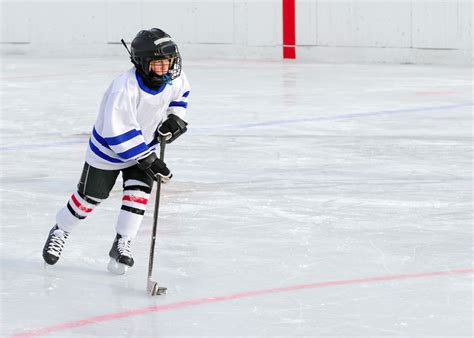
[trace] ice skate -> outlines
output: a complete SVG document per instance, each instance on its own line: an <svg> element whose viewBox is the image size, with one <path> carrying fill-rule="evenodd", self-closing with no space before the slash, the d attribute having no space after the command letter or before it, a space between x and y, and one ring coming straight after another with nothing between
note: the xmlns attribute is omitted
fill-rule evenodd
<svg viewBox="0 0 474 338"><path fill-rule="evenodd" d="M131 239L128 237L122 237L121 235L117 234L111 249L109 253L110 259L107 269L111 272L117 274L125 274L129 267L133 267L134 263L131 251Z"/></svg>
<svg viewBox="0 0 474 338"><path fill-rule="evenodd" d="M63 249L65 242L68 237L69 233L61 229L56 225L50 230L50 231L46 242L43 249L43 257L46 263L50 265L54 265L59 259Z"/></svg>

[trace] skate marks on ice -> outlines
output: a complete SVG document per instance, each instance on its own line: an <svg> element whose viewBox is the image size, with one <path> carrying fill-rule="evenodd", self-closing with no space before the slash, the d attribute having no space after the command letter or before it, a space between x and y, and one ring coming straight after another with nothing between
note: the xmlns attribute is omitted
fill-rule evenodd
<svg viewBox="0 0 474 338"><path fill-rule="evenodd" d="M44 59L31 60L20 56L7 60L9 81L3 81L5 110L1 144L2 258L2 335L20 334L55 327L50 336L113 337L184 336L267 335L300 336L472 335L472 273L362 282L365 276L399 276L435 271L453 271L471 265L472 139L472 80L465 69L409 66L330 65L252 62L192 62L187 73L193 83L189 133L174 144L168 158L175 177L165 191L162 218L158 232L157 276L169 289L169 294L154 298L146 295L146 259L148 254L151 218L147 216L135 242L137 264L122 277L107 273L108 252L121 195L116 190L79 232L72 234L59 263L45 271L40 256L45 234L53 224L56 209L60 208L76 185L87 141L102 91L107 87L114 73L84 77L58 76L47 79L42 76L57 70L57 62ZM104 60L60 60L65 67L82 65L84 72L104 70ZM253 72L260 80L251 84L236 69ZM456 91L458 95L416 95L420 92ZM124 58L115 61L114 69L123 70ZM315 286L291 291L288 286Z"/></svg>

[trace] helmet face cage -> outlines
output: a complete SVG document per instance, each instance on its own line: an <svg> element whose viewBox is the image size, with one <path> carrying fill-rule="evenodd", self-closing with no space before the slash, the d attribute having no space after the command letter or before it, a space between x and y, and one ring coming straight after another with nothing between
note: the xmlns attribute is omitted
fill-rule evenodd
<svg viewBox="0 0 474 338"><path fill-rule="evenodd" d="M181 70L181 57L176 44L172 41L170 36L159 29L153 28L154 29L139 32L132 43L131 53L132 61L141 74L156 85L167 82L179 77ZM170 62L167 73L162 75L158 75L151 71L150 66L150 62L153 60L162 60L167 58Z"/></svg>
<svg viewBox="0 0 474 338"><path fill-rule="evenodd" d="M159 57L154 56L150 57L134 57L135 64L139 66L140 70L145 76L150 77L163 77L164 75L168 75L169 79L173 80L179 76L181 72L181 58L179 54L180 53L172 55ZM170 64L167 73L161 76L154 73L151 70L150 62L154 60L163 60L165 59L170 60Z"/></svg>

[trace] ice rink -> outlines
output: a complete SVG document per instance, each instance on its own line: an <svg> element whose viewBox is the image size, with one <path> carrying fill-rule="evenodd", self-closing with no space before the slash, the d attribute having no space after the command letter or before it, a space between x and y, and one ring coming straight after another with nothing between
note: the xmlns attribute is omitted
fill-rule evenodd
<svg viewBox="0 0 474 338"><path fill-rule="evenodd" d="M407 65L345 65L292 62L186 60L183 65L191 84L188 133L167 147L165 160L175 176L163 188L153 277L169 289L167 295L152 298L145 293L154 198L150 200L146 216L133 245L136 265L123 276L115 276L105 270L122 196L120 178L111 195L69 238L59 263L45 269L41 253L48 231L54 224L56 212L67 202L79 179L85 152L101 97L113 78L132 67L125 55L110 59L61 59L2 57L1 92L1 337L217 337L232 336L383 337L471 337L473 333L473 176L473 74L471 68Z"/></svg>

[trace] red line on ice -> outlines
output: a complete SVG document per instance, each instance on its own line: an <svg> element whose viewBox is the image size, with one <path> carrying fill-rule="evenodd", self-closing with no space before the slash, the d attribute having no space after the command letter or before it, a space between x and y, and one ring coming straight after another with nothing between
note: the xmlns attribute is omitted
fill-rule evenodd
<svg viewBox="0 0 474 338"><path fill-rule="evenodd" d="M416 91L415 94L418 95L435 96L449 95L453 95L458 94L458 93L450 91Z"/></svg>
<svg viewBox="0 0 474 338"><path fill-rule="evenodd" d="M22 338L33 337L66 330L97 323L144 314L167 311L199 305L221 302L250 297L287 292L309 289L313 289L338 286L391 281L403 280L427 277L436 277L469 274L474 273L474 269L463 269L434 272L427 272L386 276L322 282L261 290L249 291L221 296L203 298L162 305L160 305L122 312L103 315L75 321L27 331L13 335L11 338Z"/></svg>

